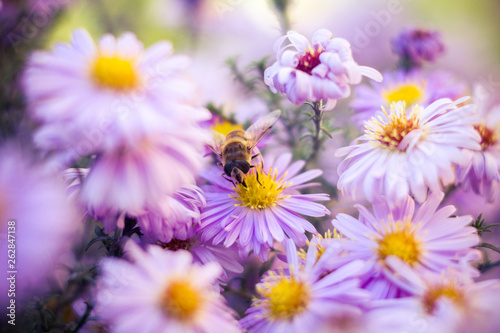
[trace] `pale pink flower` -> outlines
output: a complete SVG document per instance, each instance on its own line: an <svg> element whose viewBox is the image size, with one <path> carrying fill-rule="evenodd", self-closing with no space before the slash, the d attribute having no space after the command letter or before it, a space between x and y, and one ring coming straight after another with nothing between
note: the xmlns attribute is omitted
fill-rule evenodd
<svg viewBox="0 0 500 333"><path fill-rule="evenodd" d="M109 332L141 332L145 333L168 332L183 332L190 333L205 332L209 333L226 332L241 332L238 323L234 318L235 314L227 305L223 297L217 291L217 279L223 270L215 261L202 266L194 263L191 254L186 251L166 251L158 246L150 246L146 252L139 248L132 240L126 244L125 251L132 262L115 258L103 259L101 284L97 294L98 300L95 312L99 319L107 325Z"/></svg>
<svg viewBox="0 0 500 333"><path fill-rule="evenodd" d="M441 99L424 108L415 105L411 111L406 109L404 103L400 102L391 105L391 111L384 111L384 117L373 118L365 124L365 134L357 139L361 142L337 150L336 156L345 156L344 160L338 167L339 178L337 186L339 190L355 199L362 197L372 201L384 194L390 202L402 201L409 194L413 195L418 202L424 202L428 191L438 192L442 190L442 186L452 184L455 179L454 168L456 164L465 165L470 161L462 149L480 150L479 135L472 126L474 111L474 105L457 106L466 101L466 97L453 102L448 99Z"/></svg>
<svg viewBox="0 0 500 333"><path fill-rule="evenodd" d="M286 35L279 38L274 45L274 49L277 54L277 61L270 67L265 70L265 82L274 93L281 92L292 102L299 105L307 101L312 102L323 100L326 110L332 109L338 99L345 98L350 95L350 85L361 83L362 75L377 81L383 81L380 73L372 68L358 65L353 59L349 42L341 38L332 38L332 33L325 29L319 29L312 35L312 44L302 35L294 31L289 31ZM283 45L286 39L291 43Z"/></svg>

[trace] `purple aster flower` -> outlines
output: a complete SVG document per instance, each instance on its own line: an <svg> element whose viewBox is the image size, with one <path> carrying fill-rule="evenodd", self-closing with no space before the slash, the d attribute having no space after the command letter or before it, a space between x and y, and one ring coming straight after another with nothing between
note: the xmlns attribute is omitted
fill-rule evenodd
<svg viewBox="0 0 500 333"><path fill-rule="evenodd" d="M363 142L338 149L335 156L346 156L338 168L339 178L338 189L355 199L364 195L370 202L383 194L392 202L403 200L411 193L419 203L425 200L428 189L435 192L441 191L443 185L451 184L455 179L453 168L455 164L465 165L470 162L461 149L480 150L479 136L472 126L474 111L474 105L456 107L468 98L463 98L453 102L448 99L441 99L424 108L415 105L409 112L402 101L392 105L389 113L383 109L384 117L373 118L365 124L365 134L357 139Z"/></svg>
<svg viewBox="0 0 500 333"><path fill-rule="evenodd" d="M203 264L214 261L220 264L224 269L221 279L225 282L228 278L226 271L237 273L243 273L243 268L238 262L237 254L234 248L227 248L222 245L213 245L209 242L202 241L199 229L201 210L205 203L204 193L196 186L182 188L174 196L165 198L160 206L161 213L155 213L150 211L146 214L137 216L138 224L144 235L142 240L148 243L157 244L168 250L175 251L181 249L189 251L192 255L195 263Z"/></svg>
<svg viewBox="0 0 500 333"><path fill-rule="evenodd" d="M386 260L394 255L404 261L416 272L433 272L437 273L449 268L455 268L470 276L478 276L477 270L469 265L471 261L479 259L481 255L479 251L471 248L478 245L480 241L475 228L469 226L472 220L471 216L451 217L456 210L454 206L447 206L437 210L438 206L444 197L443 193L429 195L428 199L415 211L415 203L409 196L397 206L390 208L388 201L383 200L373 203L373 214L361 205L354 206L359 210L359 219L340 213L332 222L333 226L348 239L343 239L343 246L347 253L343 255L346 260L362 259L366 261L369 268L363 279L363 287L371 291L376 299L399 297L406 294L392 281L398 274L387 267Z"/></svg>
<svg viewBox="0 0 500 333"><path fill-rule="evenodd" d="M477 101L478 119L474 126L480 137L480 141L481 149L477 151L468 149L464 150L468 157L470 163L464 166L460 166L456 168L457 179L457 183L461 183L463 189L468 192L471 188L477 194L484 195L488 202L493 202L498 195L499 191L500 175L500 143L499 139L500 135L500 104L491 108L486 107L486 103L481 102L481 96L484 96L484 87L478 85L475 92L475 101Z"/></svg>
<svg viewBox="0 0 500 333"><path fill-rule="evenodd" d="M338 324L352 320L362 314L360 304L369 300L369 293L359 288L358 274L363 273L365 264L361 261L356 260L346 264L326 275L318 274L315 263L316 254L311 252L310 258L306 258L306 266L300 264L298 254L292 240L287 240L287 258L289 269L285 270L268 272L256 288L261 297L253 302L252 306L246 312L247 316L240 321L242 327L249 332L309 332L314 331L327 321L334 319Z"/></svg>
<svg viewBox="0 0 500 333"><path fill-rule="evenodd" d="M432 62L438 57L444 53L445 49L440 32L412 28L408 28L404 30L395 38L391 42L393 52L397 54L401 59L405 67L421 66L425 61Z"/></svg>
<svg viewBox="0 0 500 333"><path fill-rule="evenodd" d="M442 98L447 98L454 100L464 95L466 88L465 84L456 80L450 73L439 71L429 73L425 73L417 69L408 72L402 70L384 73L384 80L382 83L372 82L371 86L363 85L355 88L355 98L351 101L350 106L355 112L354 119L357 124L362 126L364 122L369 120L373 117L384 116L381 106L388 109L393 102L405 101L407 107L411 107L417 104L423 107L427 107L433 102Z"/></svg>
<svg viewBox="0 0 500 333"><path fill-rule="evenodd" d="M332 38L332 33L325 29L319 29L313 34L312 44L302 35L294 31L289 31L286 35L279 38L274 45L274 49L277 54L277 61L270 67L265 70L265 82L274 93L280 92L286 95L289 100L298 105L302 104L307 101L312 102L323 100L325 104L325 110L331 110L335 106L336 100L348 97L350 93L350 85L361 83L362 75L377 81L382 81L381 73L372 68L358 65L353 59L349 42L340 38ZM282 45L288 39L290 44Z"/></svg>
<svg viewBox="0 0 500 333"><path fill-rule="evenodd" d="M496 313L500 303L500 280L488 280L475 283L468 277L455 270L447 270L439 274L430 274L418 275L408 266L396 258L391 258L387 260L388 266L399 274L397 282L413 296L400 299L379 301L372 304L372 308L367 317L370 326L377 327L378 331L395 332L403 331L408 332L423 332L436 333L446 332L455 333L478 332L496 333L500 325L500 319Z"/></svg>
<svg viewBox="0 0 500 333"><path fill-rule="evenodd" d="M192 126L181 126L174 131L161 135L151 135L133 147L122 146L115 150L100 154L95 159L82 185L81 197L88 207L93 216L103 216L113 212L126 212L134 216L143 214L148 207L155 206L167 196L171 196L183 186L195 183L194 177L202 167L202 153L207 137L205 132L198 127Z"/></svg>
<svg viewBox="0 0 500 333"><path fill-rule="evenodd" d="M184 56L172 55L172 45L165 41L157 43L146 49L133 33L126 33L117 38L111 35L104 35L97 45L86 30L75 30L71 44L59 44L51 51L40 51L33 53L27 64L22 82L31 116L41 124L35 136L35 142L45 150L61 150L64 154L62 164L67 164L80 157L105 151L115 151L128 147L140 147L145 137L168 135L177 135L183 127L183 133L189 131L192 124L210 118L210 113L206 110L193 105L194 85L184 77L183 72L189 65L189 59ZM176 156L187 154L195 150L185 147L176 152Z"/></svg>
<svg viewBox="0 0 500 333"><path fill-rule="evenodd" d="M0 246L3 252L0 267L2 271L0 286L4 291L0 299L1 304L9 303L8 293L10 282L7 278L15 275L15 298L17 302L23 301L34 294L43 293L57 282L63 281L67 273L66 269L72 263L73 257L72 249L81 230L80 216L74 202L67 198L63 182L49 174L44 166L31 165L23 156L29 156L24 152L20 152L12 146L4 146L0 151L0 225L1 229ZM18 273L8 273L13 271Z"/></svg>
<svg viewBox="0 0 500 333"><path fill-rule="evenodd" d="M311 170L298 174L306 162L298 161L291 163L292 154L282 154L276 161L266 160L267 165L271 166L267 174L260 166L252 170L245 179L246 187L242 184L235 186L221 177L222 169L214 166L201 175L214 185L204 187L207 203L202 212L201 223L202 240L206 241L212 238L214 244L222 243L228 247L236 242L243 257L247 256L251 250L263 261L268 261L268 249L273 246L274 241L282 242L286 237L292 238L299 247L305 245L306 241L305 231L316 233L316 228L300 215L319 217L329 214L328 210L322 205L313 201L325 201L329 199L328 194L300 194L297 190L303 188L313 186L318 184L307 182L321 175L321 170Z"/></svg>
<svg viewBox="0 0 500 333"><path fill-rule="evenodd" d="M234 313L226 304L224 299L216 290L217 286L216 281L223 269L217 263L212 262L202 266L193 263L193 258L188 251L166 251L158 246L150 246L146 253L132 241L128 241L125 249L132 263L122 259L110 258L103 260L101 286L98 292L98 301L96 309L97 316L107 324L110 332L142 332L146 333L161 332L240 332L238 323L234 317Z"/></svg>

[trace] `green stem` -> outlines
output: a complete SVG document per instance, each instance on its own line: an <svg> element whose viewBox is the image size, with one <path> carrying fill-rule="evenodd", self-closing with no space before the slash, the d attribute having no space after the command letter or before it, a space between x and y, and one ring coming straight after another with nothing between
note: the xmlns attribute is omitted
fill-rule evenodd
<svg viewBox="0 0 500 333"><path fill-rule="evenodd" d="M310 161L314 161L317 157L321 144L320 134L321 132L322 124L323 108L323 104L322 100L314 103L306 103L313 108L314 114L312 119L315 127L315 132L313 138L313 146L310 154L307 160Z"/></svg>

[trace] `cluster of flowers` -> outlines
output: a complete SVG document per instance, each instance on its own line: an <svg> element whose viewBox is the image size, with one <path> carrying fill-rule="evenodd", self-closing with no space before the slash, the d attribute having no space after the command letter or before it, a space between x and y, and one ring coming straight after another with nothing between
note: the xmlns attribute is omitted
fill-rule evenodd
<svg viewBox="0 0 500 333"><path fill-rule="evenodd" d="M30 166L8 147L0 164L0 216L4 222L13 217L21 223L19 233L26 233L22 250L26 295L32 295L39 285L54 277L53 270L72 261L58 254L70 252L81 227L76 221L80 209L89 217L102 222L106 233L124 229L126 219L135 219L142 237L131 237L124 246L125 258L102 258L99 276L93 295L96 302L92 317L109 332L303 332L307 331L338 332L494 332L500 325L493 312L500 302L500 281L473 282L480 272L472 265L482 256L475 248L480 242L470 216L455 216L454 206L439 207L444 197L444 185L461 185L493 200L498 194L500 155L494 117L483 123L475 107L462 97L465 88L446 73L424 73L421 69L403 70L382 75L375 69L358 65L353 59L349 43L320 28L310 41L292 30L276 42L277 61L263 73L266 85L296 104L319 103L322 112L333 109L339 99L350 97L352 85L360 83L363 75L373 80L372 86L359 86L351 105L356 113L354 120L366 133L352 144L337 151L337 156L346 156L338 168L338 190L356 200L366 199L373 207L357 206L359 218L340 213L331 223L334 229L322 237L307 217L321 218L331 213L321 202L329 201L329 194L313 192L311 181L323 174L318 168L302 172L305 161L292 161L292 155L267 156L248 173L244 183L229 182L221 176L221 167L204 165L204 145L212 139L204 123L212 114L196 104L196 86L182 74L190 59L172 53L172 44L163 41L145 49L131 32L117 38L105 34L97 45L85 30L76 31L70 44L59 44L51 51L38 51L31 56L22 79L30 116L40 124L33 138L38 148L45 152L48 166ZM237 260L253 253L263 262L268 261L270 252L281 245L286 249L283 267L267 272L255 288L260 297L255 299L241 321L219 292L227 281L245 270ZM416 65L444 51L435 34L415 33L395 41L395 49ZM84 157L90 160L88 169L67 168ZM49 173L55 169L64 179L68 188L63 189ZM41 243L32 240L48 232ZM307 245L307 251L296 249ZM314 235L309 241L306 232Z"/></svg>

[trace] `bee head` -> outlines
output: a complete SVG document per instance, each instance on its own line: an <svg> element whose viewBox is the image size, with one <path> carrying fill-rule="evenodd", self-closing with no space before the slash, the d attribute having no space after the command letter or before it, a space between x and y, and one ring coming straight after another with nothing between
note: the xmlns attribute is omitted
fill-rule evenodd
<svg viewBox="0 0 500 333"><path fill-rule="evenodd" d="M229 162L228 163L224 165L224 170L225 174L229 176L237 182L243 184L246 188L246 184L244 183L244 179L249 171L250 169L250 165L247 161L243 160L237 160Z"/></svg>

